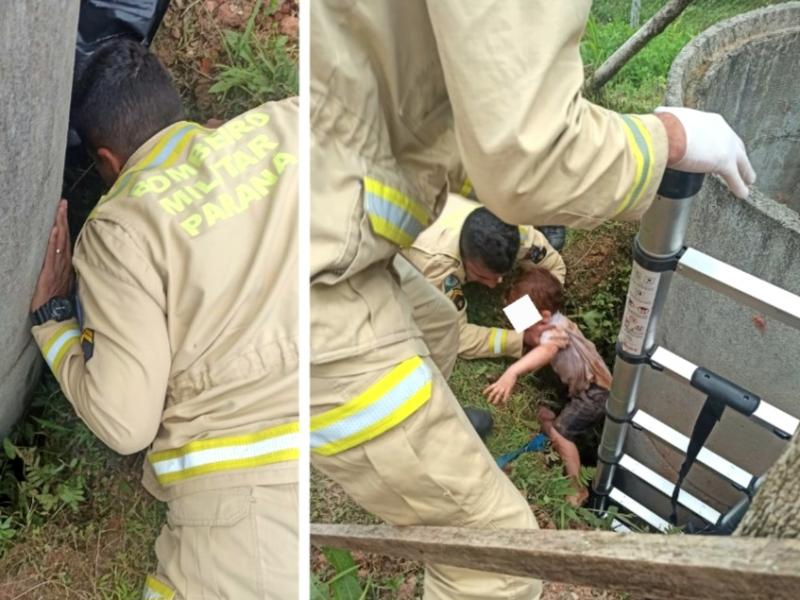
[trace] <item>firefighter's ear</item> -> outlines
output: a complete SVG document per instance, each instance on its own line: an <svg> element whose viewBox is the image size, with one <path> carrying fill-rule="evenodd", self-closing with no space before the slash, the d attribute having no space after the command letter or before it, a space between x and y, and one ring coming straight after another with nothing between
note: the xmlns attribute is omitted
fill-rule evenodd
<svg viewBox="0 0 800 600"><path fill-rule="evenodd" d="M108 185L111 185L118 177L124 165L125 161L111 150L105 147L97 148L95 155L97 168L101 176Z"/></svg>

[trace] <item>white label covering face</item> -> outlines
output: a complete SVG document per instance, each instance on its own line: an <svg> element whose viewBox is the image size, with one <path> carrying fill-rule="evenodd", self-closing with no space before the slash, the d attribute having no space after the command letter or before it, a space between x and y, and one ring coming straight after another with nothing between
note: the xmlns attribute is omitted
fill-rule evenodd
<svg viewBox="0 0 800 600"><path fill-rule="evenodd" d="M634 263L632 269L629 288L622 322L622 326L619 338L624 351L631 354L638 355L643 351L644 340L651 315L657 289L661 274L656 272L649 271Z"/></svg>
<svg viewBox="0 0 800 600"><path fill-rule="evenodd" d="M538 322L542 320L542 316L537 309L528 295L525 295L502 309L511 323L515 331L519 333Z"/></svg>

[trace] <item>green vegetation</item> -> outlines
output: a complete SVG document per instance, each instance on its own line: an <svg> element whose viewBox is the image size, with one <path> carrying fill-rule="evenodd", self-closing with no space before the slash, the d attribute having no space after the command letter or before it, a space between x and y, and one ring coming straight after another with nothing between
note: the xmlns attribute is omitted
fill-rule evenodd
<svg viewBox="0 0 800 600"><path fill-rule="evenodd" d="M653 39L616 74L593 100L621 112L641 113L650 111L661 103L666 87L666 79L670 65L685 44L698 34L715 23L735 15L772 4L781 3L774 0L696 0L660 35ZM631 0L605 0L594 2L591 15L581 47L581 52L587 72L594 71L625 41L636 31L627 23ZM641 7L641 24L664 5L664 0L643 0Z"/></svg>
<svg viewBox="0 0 800 600"><path fill-rule="evenodd" d="M298 91L298 75L297 58L286 36L277 34L277 28L274 24L268 37L256 37L255 32L256 18L264 12L268 15L273 13L278 7L278 2L273 0L268 7L263 7L263 0L258 0L244 30L240 32L234 31L225 31L223 48L227 57L225 64L218 65L219 69L216 80L209 90L213 94L220 96L220 100L225 104L228 114L235 115L268 101L275 100L297 95Z"/></svg>
<svg viewBox="0 0 800 600"><path fill-rule="evenodd" d="M154 565L153 542L163 519L163 507L144 492L138 480L141 470L141 457L121 457L106 449L77 418L52 377L47 375L33 400L28 416L3 441L4 460L0 462L0 597L18 598L94 598L125 599L139 597L144 574Z"/></svg>

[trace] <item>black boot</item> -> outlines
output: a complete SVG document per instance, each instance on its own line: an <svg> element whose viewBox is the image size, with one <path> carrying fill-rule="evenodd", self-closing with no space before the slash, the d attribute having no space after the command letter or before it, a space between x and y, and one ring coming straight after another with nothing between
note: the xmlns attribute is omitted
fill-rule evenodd
<svg viewBox="0 0 800 600"><path fill-rule="evenodd" d="M559 253L563 248L566 240L566 230L564 226L538 226L537 229L543 233L552 247Z"/></svg>
<svg viewBox="0 0 800 600"><path fill-rule="evenodd" d="M470 422L480 437L484 441L491 431L493 426L493 419L491 413L488 411L483 409L472 407L463 407L464 411Z"/></svg>

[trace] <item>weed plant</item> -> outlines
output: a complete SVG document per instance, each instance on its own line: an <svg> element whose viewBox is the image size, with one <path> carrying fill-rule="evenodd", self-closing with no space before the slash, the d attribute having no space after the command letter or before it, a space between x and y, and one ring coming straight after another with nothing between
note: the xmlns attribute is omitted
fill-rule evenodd
<svg viewBox="0 0 800 600"><path fill-rule="evenodd" d="M277 25L273 26L268 36L263 37L256 35L256 25L258 18L262 13L271 14L278 8L278 3L273 0L268 6L263 6L263 0L257 0L243 32L227 31L223 33L223 46L227 59L224 64L218 65L219 70L214 84L209 91L218 96L225 104L228 115L236 115L268 101L283 99L298 94L298 75L297 58L290 49L288 37L277 33Z"/></svg>

